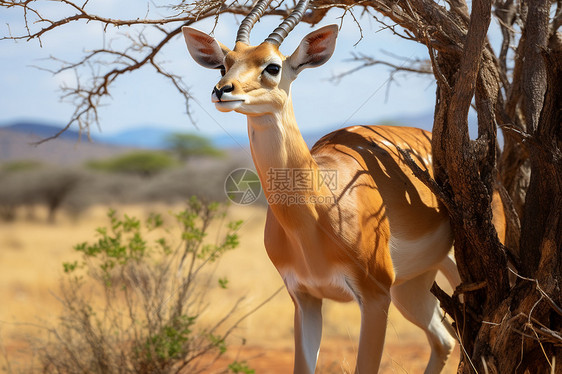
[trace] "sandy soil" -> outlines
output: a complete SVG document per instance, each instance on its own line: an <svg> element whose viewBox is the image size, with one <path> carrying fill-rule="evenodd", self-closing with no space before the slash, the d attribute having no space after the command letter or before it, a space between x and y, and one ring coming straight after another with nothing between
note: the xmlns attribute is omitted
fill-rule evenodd
<svg viewBox="0 0 562 374"><path fill-rule="evenodd" d="M0 347L0 370L6 370L5 356L13 368L24 367L30 360L31 353L25 341L30 336L46 334L36 326L55 322L61 307L56 298L59 280L62 275L62 262L78 258L72 248L75 244L94 238L94 228L106 224L106 207L93 207L77 219L62 216L56 225L45 224L40 210L35 221L21 220L0 225ZM219 316L241 297L245 297L240 312L248 311L270 296L283 285L275 268L271 265L263 247L263 231L265 212L263 207L232 207L228 215L233 219L243 219L245 223L240 231L241 247L226 255L219 264L216 273L229 278L229 291L211 295L212 306L204 317L211 321ZM284 289L268 303L244 321L235 332L227 353L220 361L221 366L233 361L245 361L258 373L289 373L292 369L292 302ZM360 315L356 305L325 302L324 307L324 332L319 361L318 373L353 373L357 345ZM381 373L423 373L429 354L429 348L423 333L391 309ZM168 205L118 207L118 211L141 217L154 210L165 213L173 209ZM454 374L459 352L457 347L445 371Z"/></svg>

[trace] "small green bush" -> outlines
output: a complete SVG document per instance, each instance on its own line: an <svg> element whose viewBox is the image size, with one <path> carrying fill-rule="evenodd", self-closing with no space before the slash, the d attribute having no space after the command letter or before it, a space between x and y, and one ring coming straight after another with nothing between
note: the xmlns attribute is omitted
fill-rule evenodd
<svg viewBox="0 0 562 374"><path fill-rule="evenodd" d="M0 172L16 172L32 170L37 169L43 166L40 162L32 160L18 160L14 161L6 162L0 165Z"/></svg>
<svg viewBox="0 0 562 374"><path fill-rule="evenodd" d="M76 245L75 249L80 255L80 260L63 263L64 274L60 299L64 308L59 324L50 330L50 341L39 350L42 371L48 373L201 373L227 351L227 339L231 331L241 320L229 325L234 308L212 326L202 326L199 318L207 305L208 285L213 284L220 289L227 287L226 278L215 278L212 266L225 252L235 249L239 244L237 232L243 222L237 221L227 223L217 241L209 242L207 238L210 225L219 219L224 219L225 206L217 204L205 204L193 197L183 211L172 214L173 225L160 215L152 214L145 221L109 210L109 225L97 229L97 240ZM250 373L244 364L234 363L226 371ZM173 228L179 226L180 230L174 234ZM102 301L92 295L101 295Z"/></svg>
<svg viewBox="0 0 562 374"><path fill-rule="evenodd" d="M246 374L255 374L255 370L251 369L247 364L246 362L240 362L236 361L228 366L231 373L237 374L239 373Z"/></svg>

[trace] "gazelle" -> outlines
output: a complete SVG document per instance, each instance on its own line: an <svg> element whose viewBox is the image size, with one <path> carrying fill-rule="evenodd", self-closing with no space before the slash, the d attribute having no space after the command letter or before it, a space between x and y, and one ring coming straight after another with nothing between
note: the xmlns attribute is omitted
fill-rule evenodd
<svg viewBox="0 0 562 374"><path fill-rule="evenodd" d="M304 69L323 65L334 51L338 28L334 25L323 27L307 35L288 58L279 52L281 42L300 20L306 10L308 0L301 1L289 17L259 46L249 46L249 32L272 0L260 0L241 24L234 49L229 49L209 35L188 27L182 27L190 55L203 67L221 70L222 77L212 91L212 100L220 112L236 111L247 116L248 131L253 160L269 204L265 234L265 244L268 255L280 274L294 303L295 373L311 373L315 371L322 330L321 304L324 298L345 302L355 300L361 309L361 326L356 368L357 373L376 373L379 368L384 342L389 304L391 300L406 318L425 331L432 349L426 373L436 373L441 371L454 345L451 329L441 312L437 300L430 292L437 270L442 269L454 287L459 283L455 263L448 257L453 241L448 217L428 188L415 177L400 155L399 148L408 152L419 166L431 172L431 133L415 128L383 126L352 126L326 135L309 150L298 128L292 107L291 84Z"/></svg>

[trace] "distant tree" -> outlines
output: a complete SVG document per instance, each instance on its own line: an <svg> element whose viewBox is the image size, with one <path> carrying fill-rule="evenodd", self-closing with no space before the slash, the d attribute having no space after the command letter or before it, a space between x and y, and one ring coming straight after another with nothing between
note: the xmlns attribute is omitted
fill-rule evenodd
<svg viewBox="0 0 562 374"><path fill-rule="evenodd" d="M34 167L30 169L28 167L18 168L9 168L11 171L0 170L0 218L7 221L14 220L16 216L17 209L23 206L26 206L31 209L35 204L44 204L48 210L47 222L54 223L56 220L56 214L74 191L79 184L84 179L84 175L80 170L59 168L53 167Z"/></svg>
<svg viewBox="0 0 562 374"><path fill-rule="evenodd" d="M19 189L17 189L14 182L12 178L10 178L9 173L2 170L0 173L0 219L4 221L11 221L15 220L16 216L16 212L18 207L21 203L20 194L18 193Z"/></svg>
<svg viewBox="0 0 562 374"><path fill-rule="evenodd" d="M31 174L27 180L29 184L25 187L26 191L25 198L26 203L32 203L36 201L46 204L48 211L48 215L47 219L49 223L55 223L56 219L56 214L60 209L71 194L83 179L84 175L80 171L72 169L52 168L45 168Z"/></svg>
<svg viewBox="0 0 562 374"><path fill-rule="evenodd" d="M6 221L12 221L16 219L18 207L27 206L30 208L30 215L33 215L31 207L36 203L37 196L33 196L28 193L33 183L30 183L30 176L43 166L39 162L30 160L17 160L2 163L0 166L0 219Z"/></svg>
<svg viewBox="0 0 562 374"><path fill-rule="evenodd" d="M150 177L164 170L177 166L177 162L167 153L158 151L137 151L105 160L91 161L86 164L91 168L103 171L134 174L146 177Z"/></svg>
<svg viewBox="0 0 562 374"><path fill-rule="evenodd" d="M176 133L169 135L166 139L167 148L177 155L177 156L181 161L185 161L194 156L206 156L217 157L223 155L223 152L216 148L208 138L190 133Z"/></svg>

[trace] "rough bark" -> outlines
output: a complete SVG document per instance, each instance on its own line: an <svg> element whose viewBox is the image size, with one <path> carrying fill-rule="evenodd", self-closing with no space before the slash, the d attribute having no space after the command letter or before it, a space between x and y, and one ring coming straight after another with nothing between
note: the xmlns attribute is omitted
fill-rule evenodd
<svg viewBox="0 0 562 374"><path fill-rule="evenodd" d="M463 284L458 288L453 299L434 288L444 307L455 320L464 352L459 368L460 373L485 372L497 373L550 372L554 356L560 356L561 347L560 292L562 253L560 175L562 171L560 152L560 112L562 76L558 65L561 61L559 37L549 27L548 2L531 1L518 11L511 2L496 2L496 10L507 11L502 16L508 31L516 11L520 23L525 21L524 34L516 51L513 71L508 75L505 49L513 40L512 29L498 58L486 41L492 6L489 0L473 1L471 18L466 17L466 8L450 1L451 11L447 12L433 2L413 0L406 7L403 2L376 2L375 8L406 28L421 42L427 45L438 86L433 133L433 152L435 181L425 181L437 194L449 211L455 236L455 252ZM494 187L502 190L509 222L507 248L500 243L491 221L490 201ZM468 135L468 110L473 98L478 115L478 139L471 141ZM500 157L496 153L496 128L499 124L505 132L506 144ZM515 275L511 285L508 280L508 257ZM559 364L554 368L555 372L562 372L562 357L556 357ZM544 48L550 34L549 49ZM464 302L460 303L459 294L463 294Z"/></svg>

